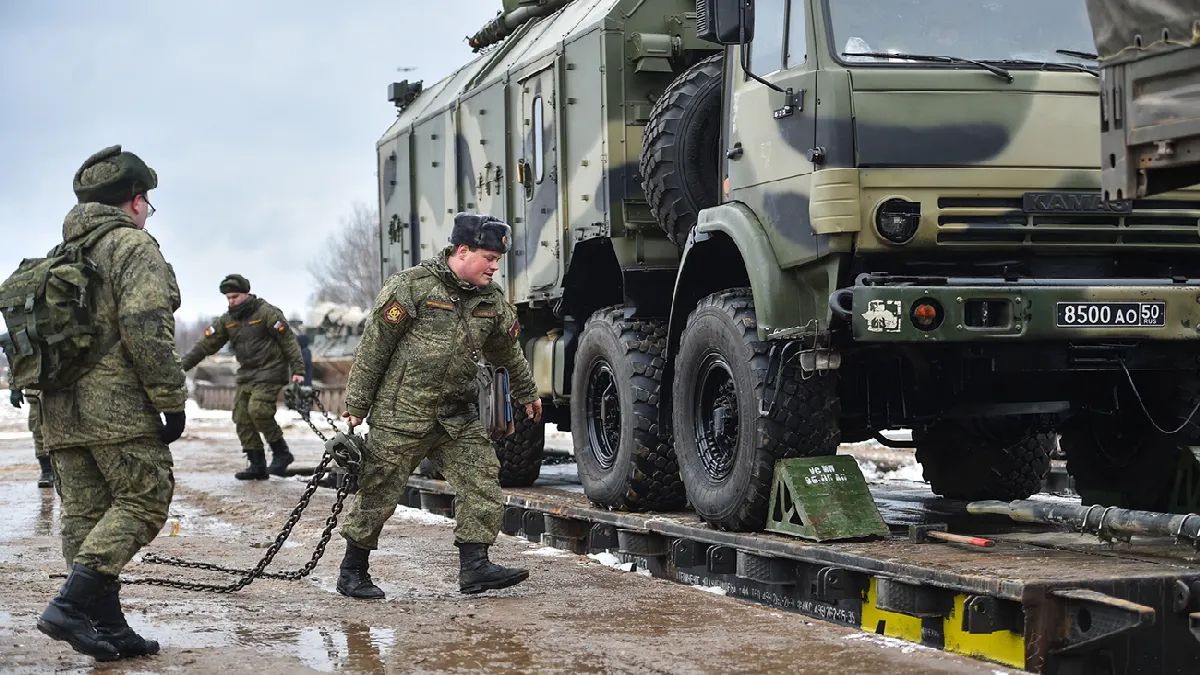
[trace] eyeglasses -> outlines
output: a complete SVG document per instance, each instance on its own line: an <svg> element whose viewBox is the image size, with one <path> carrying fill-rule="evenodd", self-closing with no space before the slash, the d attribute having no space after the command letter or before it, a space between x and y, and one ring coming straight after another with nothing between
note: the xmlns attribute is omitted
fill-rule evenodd
<svg viewBox="0 0 1200 675"><path fill-rule="evenodd" d="M145 203L149 208L148 212L147 217L151 217L156 213L156 209L149 201L147 195L143 194L142 198Z"/></svg>

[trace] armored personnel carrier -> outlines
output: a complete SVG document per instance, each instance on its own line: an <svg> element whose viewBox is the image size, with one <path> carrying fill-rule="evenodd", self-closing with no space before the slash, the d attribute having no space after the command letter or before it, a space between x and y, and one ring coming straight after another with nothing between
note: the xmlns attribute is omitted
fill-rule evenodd
<svg viewBox="0 0 1200 675"><path fill-rule="evenodd" d="M513 224L514 246L497 280L520 311L523 341L552 421L571 430L582 483L590 500L610 508L664 510L690 504L710 525L741 531L763 527L774 465L780 458L834 453L839 441L887 440L885 430L908 427L932 490L951 498L1021 498L1039 490L1057 434L1086 502L1154 509L1175 508L1194 480L1200 315L1200 191L1175 191L1147 200L1105 201L1100 191L1099 81L1084 1L788 0L749 2L722 0L507 0L501 13L469 39L480 56L432 86L403 81L388 90L400 114L377 144L383 273L391 274L441 250L457 210L487 212ZM508 485L536 479L541 428L527 423L498 449Z"/></svg>

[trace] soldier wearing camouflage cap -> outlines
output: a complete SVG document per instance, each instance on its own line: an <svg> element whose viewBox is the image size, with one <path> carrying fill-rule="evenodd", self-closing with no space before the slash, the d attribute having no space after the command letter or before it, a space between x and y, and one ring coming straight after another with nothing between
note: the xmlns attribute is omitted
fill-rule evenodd
<svg viewBox="0 0 1200 675"><path fill-rule="evenodd" d="M174 488L170 444L184 432L185 378L175 351L173 313L181 304L174 273L163 257L156 240L143 229L154 210L146 193L157 186L157 174L136 155L113 145L85 160L72 182L79 203L68 212L63 225L63 242L87 242L88 255L99 271L92 323L98 333L98 362L69 387L42 391L42 435L56 474L61 501L62 550L71 573L36 624L42 632L102 661L158 653L158 642L144 639L127 626L120 603L118 575L134 554L153 539L165 523Z"/></svg>
<svg viewBox="0 0 1200 675"><path fill-rule="evenodd" d="M300 347L281 310L251 293L250 280L239 274L230 274L219 283L219 291L226 297L229 310L206 328L203 336L182 359L183 370L189 370L229 342L238 362L237 387L232 415L241 446L248 459L248 467L234 475L239 480L266 480L269 474L282 476L294 458L275 418L277 397L287 382L304 382L304 367ZM267 467L263 438L272 450L272 463Z"/></svg>
<svg viewBox="0 0 1200 675"><path fill-rule="evenodd" d="M510 226L490 216L460 213L456 216L449 246L432 258L390 277L376 300L354 358L346 391L346 417L352 429L369 416L371 429L363 459L357 495L341 532L348 544L337 584L338 592L353 598L377 599L385 596L368 575L368 552L377 548L381 528L394 512L411 472L427 455L436 461L457 493L455 540L460 556L460 592L473 593L515 585L528 577L527 570L502 567L489 561L487 551L498 534L503 506L497 457L479 419L475 378L479 356L510 371L512 399L525 407L529 417L540 421L542 407L531 373L517 338L520 329L515 310L492 279L511 243Z"/></svg>

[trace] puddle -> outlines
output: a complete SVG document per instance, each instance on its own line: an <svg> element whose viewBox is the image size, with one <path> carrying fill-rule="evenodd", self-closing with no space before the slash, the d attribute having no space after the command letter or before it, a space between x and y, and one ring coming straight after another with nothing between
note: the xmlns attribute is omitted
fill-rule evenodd
<svg viewBox="0 0 1200 675"><path fill-rule="evenodd" d="M53 489L38 488L32 480L16 482L9 481L0 483L0 513L5 514L0 520L0 543L13 542L25 537L34 536L56 536L58 532L59 509L57 497Z"/></svg>

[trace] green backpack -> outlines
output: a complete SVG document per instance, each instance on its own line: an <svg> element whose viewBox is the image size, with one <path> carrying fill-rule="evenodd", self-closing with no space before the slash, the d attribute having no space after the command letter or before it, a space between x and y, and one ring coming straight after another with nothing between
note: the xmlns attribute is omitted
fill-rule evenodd
<svg viewBox="0 0 1200 675"><path fill-rule="evenodd" d="M101 345L98 327L94 324L95 294L99 279L99 268L85 253L106 234L122 226L119 221L99 227L83 239L59 244L46 257L24 259L13 274L0 285L0 307L8 332L0 335L0 345L9 361L9 388L52 391L69 387L93 367L112 345Z"/></svg>

